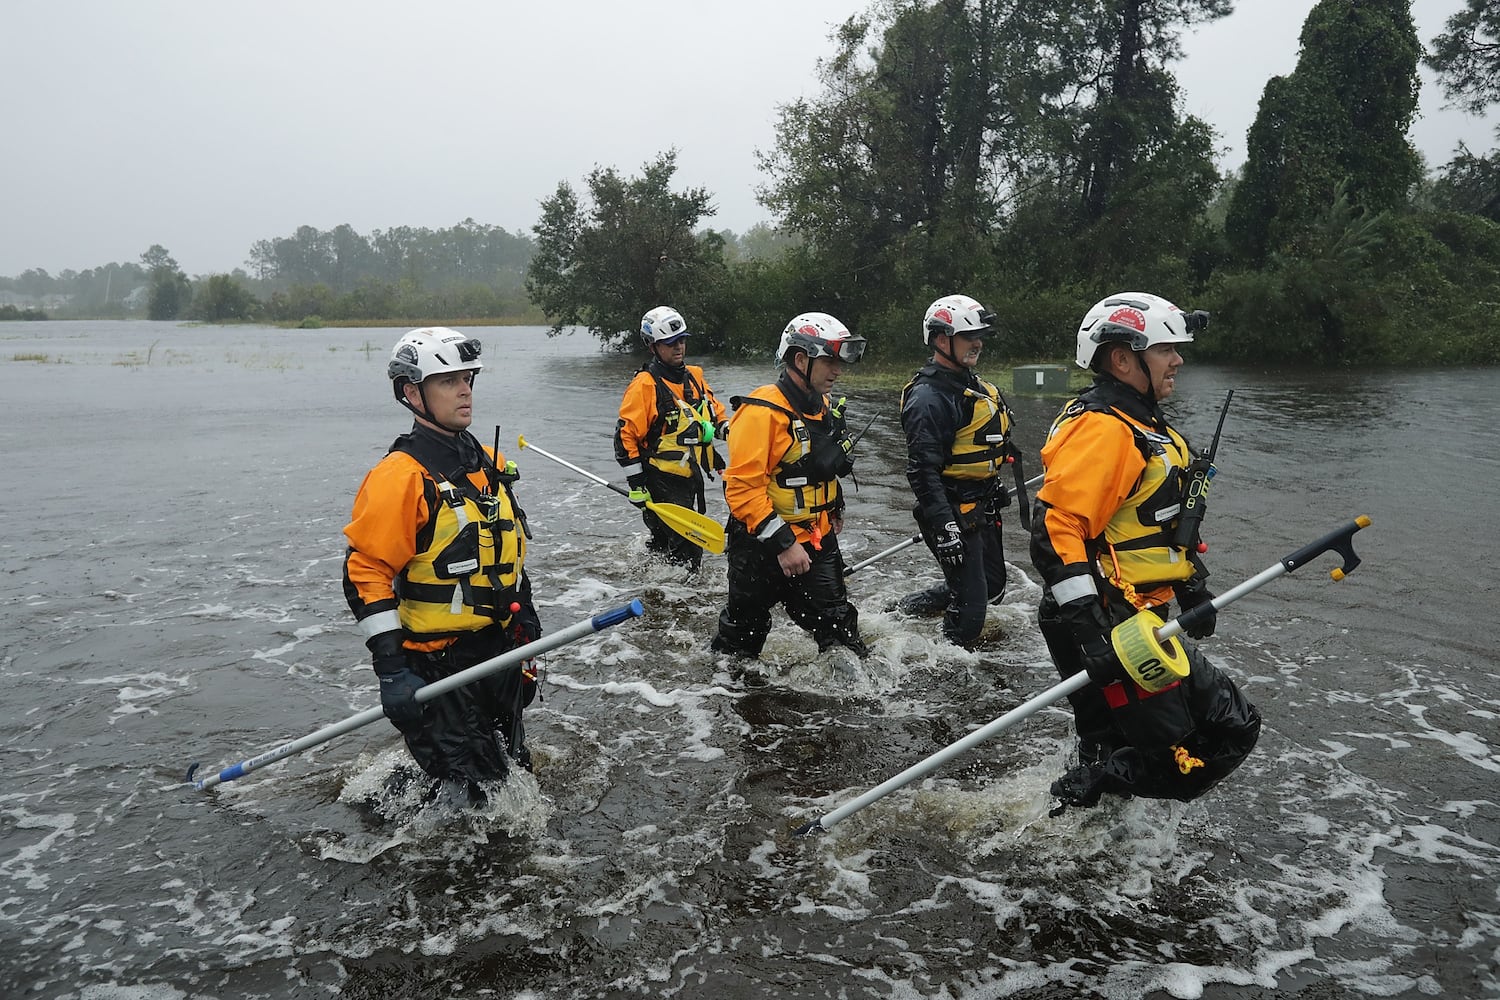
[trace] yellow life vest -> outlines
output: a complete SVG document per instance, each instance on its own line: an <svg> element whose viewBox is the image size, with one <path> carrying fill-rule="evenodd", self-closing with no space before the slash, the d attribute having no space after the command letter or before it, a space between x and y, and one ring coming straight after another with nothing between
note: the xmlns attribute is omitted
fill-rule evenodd
<svg viewBox="0 0 1500 1000"><path fill-rule="evenodd" d="M481 493L466 481L458 486L434 475L439 499L428 527L431 537L426 547L415 555L396 580L399 618L409 641L424 642L509 623L525 554L525 542L507 492Z"/></svg>
<svg viewBox="0 0 1500 1000"><path fill-rule="evenodd" d="M785 415L789 421L788 433L793 441L773 471L767 492L775 513L787 524L803 524L816 520L818 514L843 507L841 484L835 475L826 480L816 478L810 469L812 452L815 444L813 430L803 416L769 401L755 397L736 398L738 403L763 406ZM839 431L831 425L832 415L828 419L818 422L817 433L819 438L835 436Z"/></svg>
<svg viewBox="0 0 1500 1000"><path fill-rule="evenodd" d="M949 457L941 471L943 478L962 480L983 480L995 478L1008 452L1007 441L1012 415L1001 398L997 387L982 379L976 379L982 391L964 388L964 401L970 415L967 423L956 432Z"/></svg>
<svg viewBox="0 0 1500 1000"><path fill-rule="evenodd" d="M1147 462L1133 491L1105 527L1100 560L1105 577L1125 591L1125 585L1139 589L1187 580L1196 570L1184 549L1171 544L1177 517L1181 510L1182 471L1192 458L1187 443L1178 432L1167 426L1165 434L1143 429L1127 421Z"/></svg>
<svg viewBox="0 0 1500 1000"><path fill-rule="evenodd" d="M658 405L657 424L648 440L649 464L661 472L682 477L692 476L696 467L706 469L710 475L717 468L722 468L722 460L713 447L714 414L711 401L689 372L684 374L684 395L682 399L673 394L654 373L650 373L657 385ZM687 398L690 388L696 388L697 405Z"/></svg>

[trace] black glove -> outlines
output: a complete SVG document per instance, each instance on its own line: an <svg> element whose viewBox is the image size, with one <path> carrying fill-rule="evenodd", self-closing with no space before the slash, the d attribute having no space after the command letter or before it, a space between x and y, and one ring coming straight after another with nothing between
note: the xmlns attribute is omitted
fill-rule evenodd
<svg viewBox="0 0 1500 1000"><path fill-rule="evenodd" d="M1085 628L1075 628L1075 637L1079 643L1084 669L1092 680L1101 685L1105 685L1127 679L1128 675L1113 648L1108 636L1097 631Z"/></svg>
<svg viewBox="0 0 1500 1000"><path fill-rule="evenodd" d="M529 643L539 639L543 633L539 617L533 606L529 603L523 603L520 609L512 615L511 624L512 633L516 640L518 645Z"/></svg>
<svg viewBox="0 0 1500 1000"><path fill-rule="evenodd" d="M409 666L399 632L393 631L372 638L367 644L372 652L372 662L380 684L382 711L402 733L421 728L423 721L423 706L414 699L416 693L426 682Z"/></svg>
<svg viewBox="0 0 1500 1000"><path fill-rule="evenodd" d="M939 530L934 532L934 552L940 564L949 569L957 570L963 566L965 558L965 548L962 534L955 521L949 521Z"/></svg>
<svg viewBox="0 0 1500 1000"><path fill-rule="evenodd" d="M1184 613L1205 605L1204 610L1190 618L1183 628L1186 634L1195 639L1204 639L1213 635L1216 627L1216 610L1210 604L1215 595L1207 588L1206 582L1200 579L1193 579L1176 586L1175 591L1180 607Z"/></svg>
<svg viewBox="0 0 1500 1000"><path fill-rule="evenodd" d="M1067 624L1079 649L1082 665L1092 680L1103 685L1126 679L1128 675L1113 649L1110 639L1111 628L1107 614L1096 596L1089 596L1058 606L1058 617Z"/></svg>
<svg viewBox="0 0 1500 1000"><path fill-rule="evenodd" d="M646 486L646 479L644 471L627 477L627 483L629 487L628 499L638 509L643 509L651 498Z"/></svg>

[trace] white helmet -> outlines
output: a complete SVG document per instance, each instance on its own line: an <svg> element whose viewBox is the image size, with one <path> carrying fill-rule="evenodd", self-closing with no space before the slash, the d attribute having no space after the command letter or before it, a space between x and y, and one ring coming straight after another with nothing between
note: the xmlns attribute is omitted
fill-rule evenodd
<svg viewBox="0 0 1500 1000"><path fill-rule="evenodd" d="M1078 330L1076 362L1080 368L1089 368L1100 344L1115 342L1125 343L1138 352L1158 343L1191 343L1195 332L1206 328L1209 314L1200 310L1186 315L1177 306L1157 295L1139 292L1125 292L1107 297L1096 304L1085 315Z"/></svg>
<svg viewBox="0 0 1500 1000"><path fill-rule="evenodd" d="M392 380L396 398L403 399L402 386L407 382L418 384L431 375L457 371L480 371L483 366L478 359L481 352L481 342L453 329L441 327L413 329L402 336L395 345L388 366L388 377Z"/></svg>
<svg viewBox="0 0 1500 1000"><path fill-rule="evenodd" d="M931 345L933 336L950 335L980 334L993 332L995 315L983 307L977 300L965 295L955 294L942 297L929 306L924 317L922 335L924 344Z"/></svg>
<svg viewBox="0 0 1500 1000"><path fill-rule="evenodd" d="M674 309L667 306L659 306L649 311L642 317L640 331L643 340L648 348L658 344L666 345L676 343L679 339L689 336L685 319Z"/></svg>
<svg viewBox="0 0 1500 1000"><path fill-rule="evenodd" d="M789 322L781 335L775 358L779 366L786 365L788 352L794 349L803 351L812 359L823 357L834 357L845 363L857 363L862 357L868 344L865 338L855 337L841 321L826 313L812 312L798 315Z"/></svg>

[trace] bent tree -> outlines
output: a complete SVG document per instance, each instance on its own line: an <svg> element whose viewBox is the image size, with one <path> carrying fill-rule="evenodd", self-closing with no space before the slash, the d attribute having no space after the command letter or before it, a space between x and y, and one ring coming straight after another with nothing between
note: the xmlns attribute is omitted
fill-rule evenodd
<svg viewBox="0 0 1500 1000"><path fill-rule="evenodd" d="M671 149L643 166L640 176L623 178L612 168L596 168L586 177L587 197L582 199L566 181L560 182L554 195L542 201L542 216L533 229L537 246L527 270L525 284L531 299L550 318L552 335L570 326L582 326L605 343L623 347L635 345L641 315L656 305L669 304L681 311L695 330L712 330L718 326L707 313L714 291L722 285L724 272L723 237L711 230L697 231L701 221L715 214L710 195L701 187L678 193L671 189L677 151Z"/></svg>

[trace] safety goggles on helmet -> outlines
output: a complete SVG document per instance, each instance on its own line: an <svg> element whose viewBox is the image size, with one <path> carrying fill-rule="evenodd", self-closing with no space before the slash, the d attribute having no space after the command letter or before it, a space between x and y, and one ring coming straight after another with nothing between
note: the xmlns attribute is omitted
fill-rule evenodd
<svg viewBox="0 0 1500 1000"><path fill-rule="evenodd" d="M856 363L863 357L867 344L865 338L853 336L843 323L827 313L805 313L797 316L786 326L779 341L775 359L779 365L786 363L788 352L794 349L802 351L811 359L826 357L850 364Z"/></svg>
<svg viewBox="0 0 1500 1000"><path fill-rule="evenodd" d="M803 350L812 359L827 357L836 359L843 363L853 364L861 361L867 346L866 338L859 337L848 337L836 340L830 340L794 331L788 339L788 346Z"/></svg>
<svg viewBox="0 0 1500 1000"><path fill-rule="evenodd" d="M994 319L994 314L984 313L980 318L988 324L980 328L957 330L952 331L951 336L968 339L981 339L996 332L993 326L989 325Z"/></svg>

